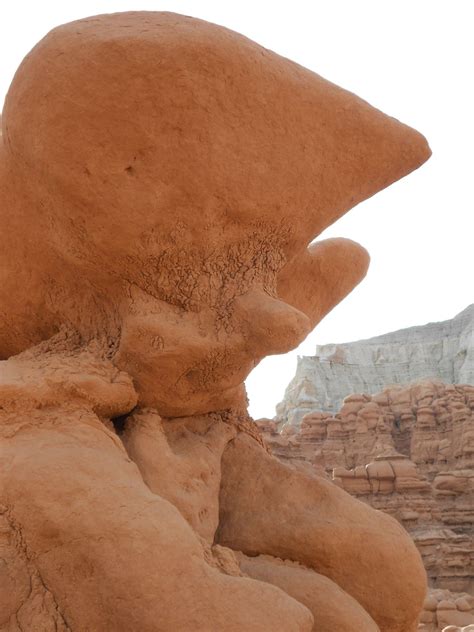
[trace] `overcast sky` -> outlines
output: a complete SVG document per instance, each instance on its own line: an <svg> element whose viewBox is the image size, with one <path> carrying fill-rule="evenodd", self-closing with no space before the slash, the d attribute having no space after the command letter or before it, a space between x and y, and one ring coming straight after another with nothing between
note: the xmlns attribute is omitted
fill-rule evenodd
<svg viewBox="0 0 474 632"><path fill-rule="evenodd" d="M260 0L232 2L189 0L150 1L88 0L63 2L14 0L2 5L2 18L0 95L2 100L18 64L31 47L53 26L88 15L133 9L166 10L196 16L234 29L354 92L377 107L421 131L429 140L434 155L421 169L355 208L321 236L346 236L364 244L373 258L367 279L325 319L298 349L288 355L266 358L247 380L251 413L256 417L274 415L274 408L295 371L297 355L313 355L317 344L355 340L409 326L450 318L474 301L473 282L473 196L474 90L472 84L474 57L473 19L473 0L293 0L289 2Z"/></svg>

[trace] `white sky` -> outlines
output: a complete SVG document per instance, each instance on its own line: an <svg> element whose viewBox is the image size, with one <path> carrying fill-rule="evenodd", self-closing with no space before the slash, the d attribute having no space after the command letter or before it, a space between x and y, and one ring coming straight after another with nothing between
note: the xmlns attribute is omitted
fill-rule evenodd
<svg viewBox="0 0 474 632"><path fill-rule="evenodd" d="M418 171L350 211L348 215L337 222L323 236L343 236L357 240L368 249L373 260L367 278L345 301L335 308L295 352L265 359L247 380L251 413L256 417L274 415L274 407L294 373L297 355L314 355L315 345L369 337L407 326L450 318L474 300L472 283L474 234L473 219L474 68L473 0L302 0L282 1L260 0L232 2L201 0L89 0L61 2L13 0L2 4L2 36L0 40L0 99L4 97L17 66L29 49L55 25L94 14L128 10L167 10L203 18L241 32L261 44L308 67L424 133L433 149L433 158Z"/></svg>

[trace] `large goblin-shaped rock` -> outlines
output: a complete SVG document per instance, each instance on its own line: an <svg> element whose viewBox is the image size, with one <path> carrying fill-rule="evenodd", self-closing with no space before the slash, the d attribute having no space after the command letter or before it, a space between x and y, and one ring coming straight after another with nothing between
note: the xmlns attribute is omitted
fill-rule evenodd
<svg viewBox="0 0 474 632"><path fill-rule="evenodd" d="M59 323L70 324L88 338L101 334L115 352L115 363L134 377L142 405L152 405L165 417L203 413L243 402L243 379L263 356L289 350L364 277L368 261L366 251L349 240L330 240L306 247L321 231L355 205L419 166L430 154L424 137L321 77L227 29L176 14L143 12L97 16L59 27L47 35L24 60L9 91L4 110L0 168L0 193L8 211L2 228L8 234L0 298L6 309L0 329L0 358L16 353L53 334Z"/></svg>

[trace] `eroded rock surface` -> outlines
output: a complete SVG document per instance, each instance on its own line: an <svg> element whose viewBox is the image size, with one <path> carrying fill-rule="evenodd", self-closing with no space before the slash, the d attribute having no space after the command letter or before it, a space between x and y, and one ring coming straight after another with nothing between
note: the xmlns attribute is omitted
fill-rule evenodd
<svg viewBox="0 0 474 632"><path fill-rule="evenodd" d="M426 576L416 547L394 518L374 511L322 477L285 465L269 453L247 412L243 380L263 356L292 349L365 275L369 258L364 248L345 238L312 243L313 238L353 206L421 165L431 154L423 136L315 74L227 29L171 13L136 12L92 17L53 29L27 56L17 72L5 102L0 155L0 548L0 628L1 632L336 632L414 632L425 594Z"/></svg>
<svg viewBox="0 0 474 632"><path fill-rule="evenodd" d="M262 420L258 422L271 449L283 461L295 464L302 472L312 468L320 475L325 475L351 494L368 504L396 518L409 532L422 556L431 587L451 591L453 595L442 599L451 603L464 598L459 593L474 594L474 385L446 385L439 381L427 380L407 386L394 386L374 395L354 394L346 398L340 411L336 415L314 411L304 415L299 429L284 424L280 433L276 420ZM438 618L425 613L423 621L438 631L449 622L441 613ZM468 614L455 615L461 624L470 623L472 605Z"/></svg>
<svg viewBox="0 0 474 632"><path fill-rule="evenodd" d="M451 632L462 630L470 630L474 625L474 597L466 593L453 593L448 590L431 589L424 603L424 609L420 619L419 632L436 632L440 630Z"/></svg>

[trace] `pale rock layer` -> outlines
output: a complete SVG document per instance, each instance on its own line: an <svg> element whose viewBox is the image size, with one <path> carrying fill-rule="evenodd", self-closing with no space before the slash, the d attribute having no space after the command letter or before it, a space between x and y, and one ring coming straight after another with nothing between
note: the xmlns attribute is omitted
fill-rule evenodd
<svg viewBox="0 0 474 632"><path fill-rule="evenodd" d="M355 393L375 394L386 387L398 384L403 385L422 379L438 379L448 384L474 384L474 305L470 305L453 319L404 329L368 339L352 342L317 346L315 356L299 356L295 375L286 390L283 401L277 405L277 421L282 424L299 425L305 414L314 410L335 413L341 408L344 398Z"/></svg>

